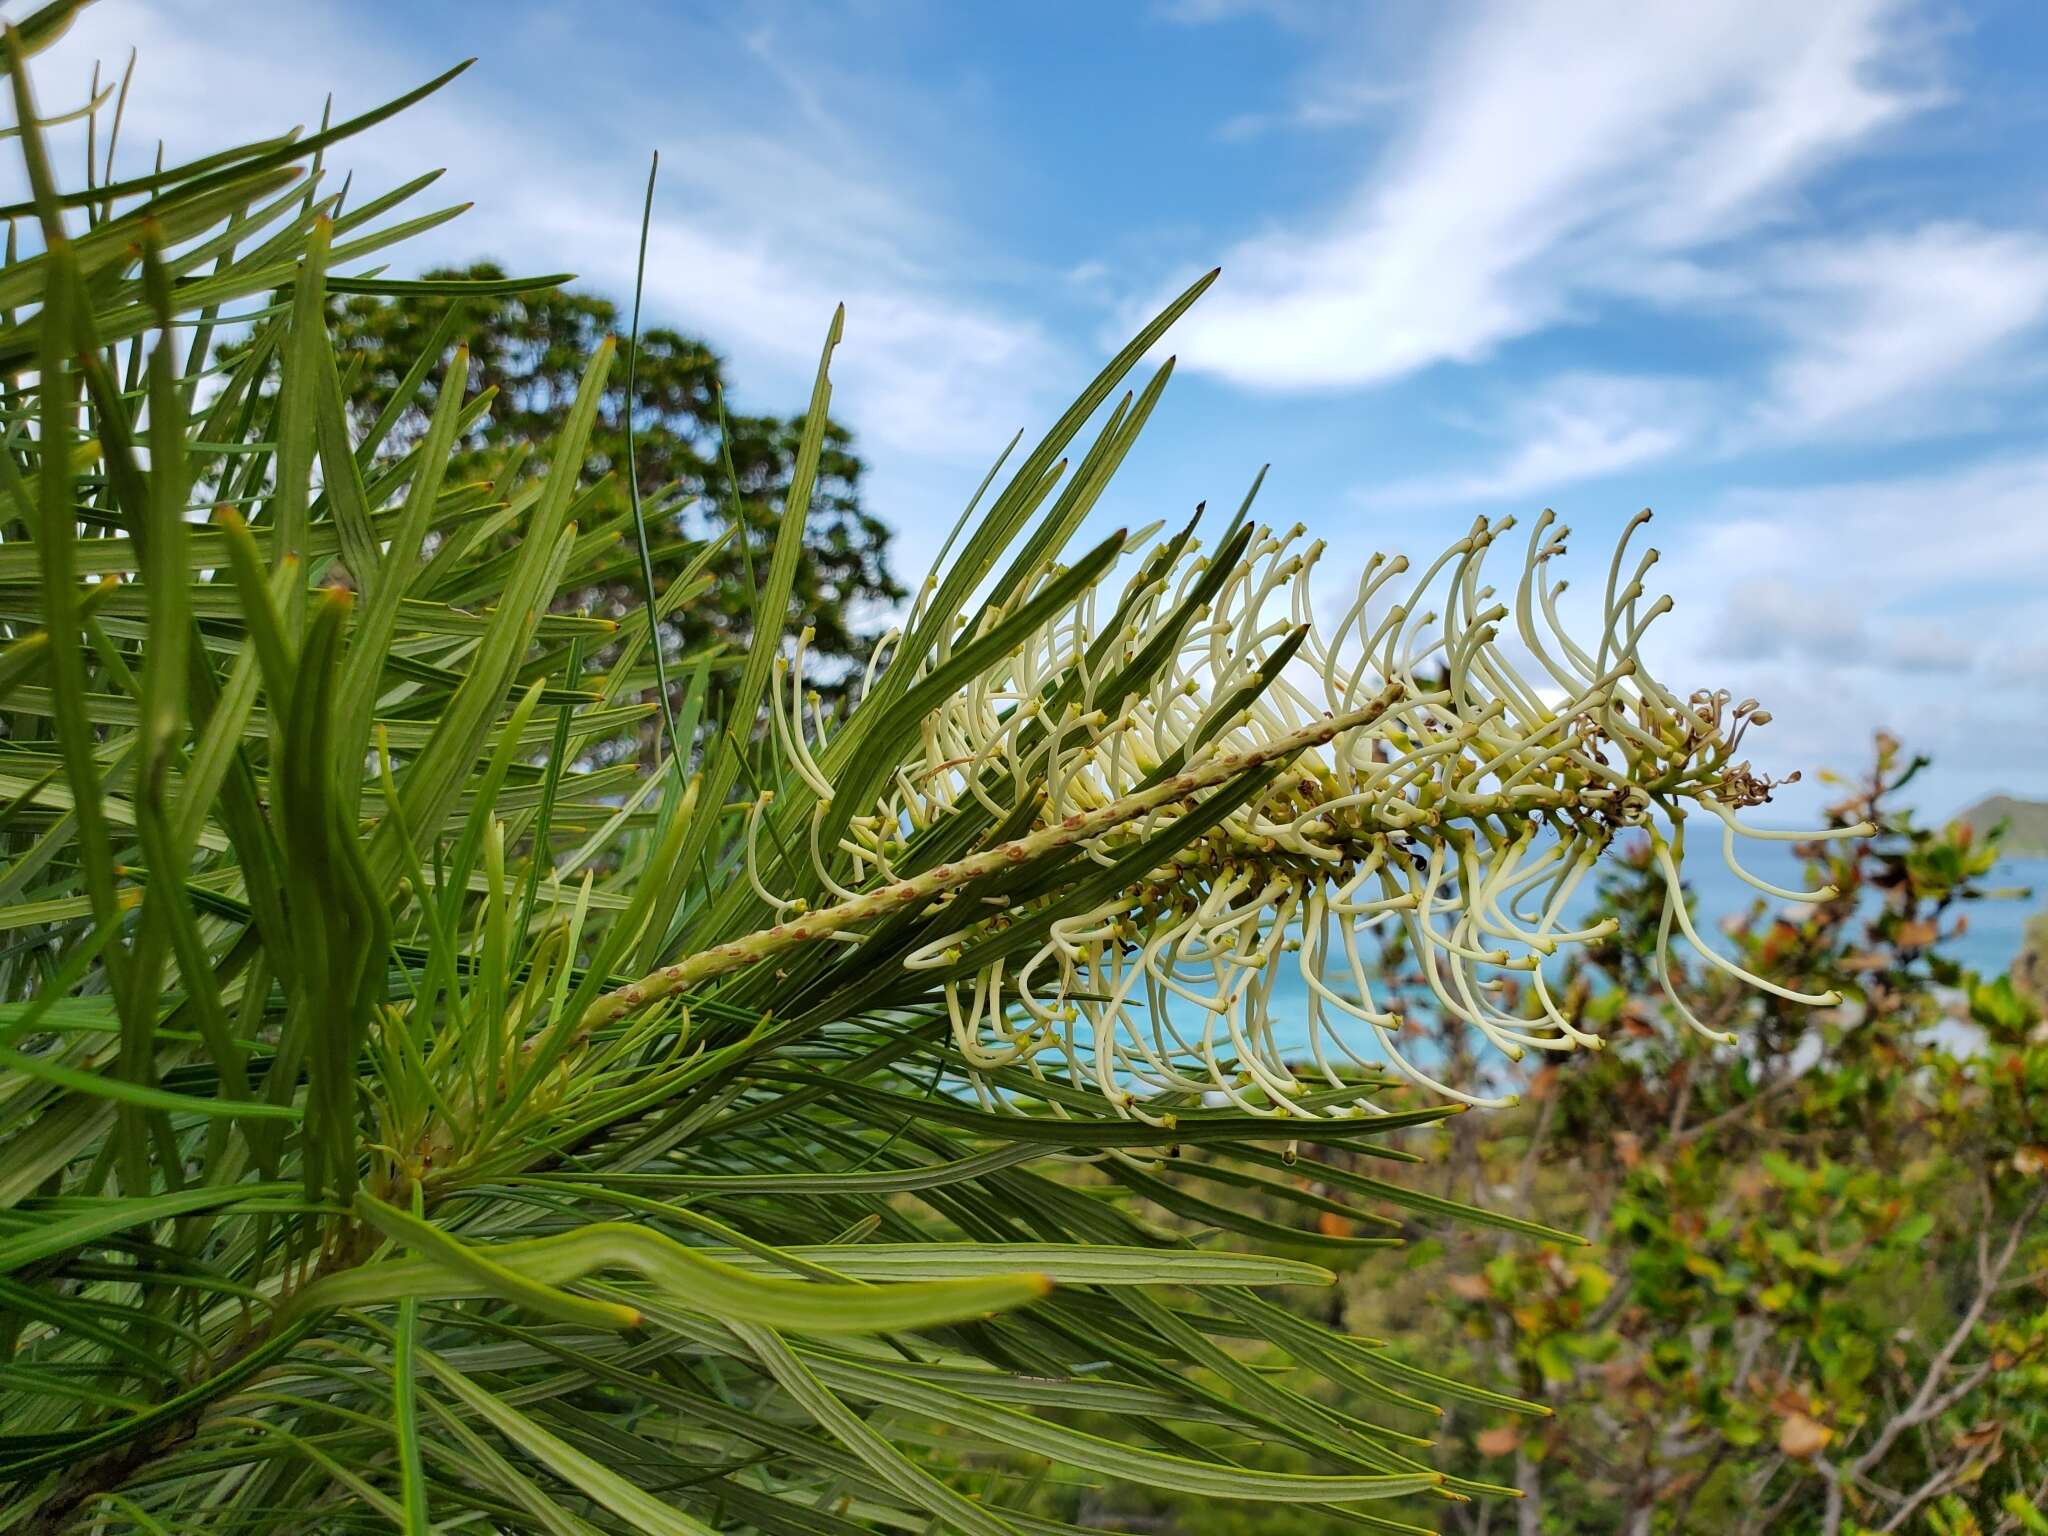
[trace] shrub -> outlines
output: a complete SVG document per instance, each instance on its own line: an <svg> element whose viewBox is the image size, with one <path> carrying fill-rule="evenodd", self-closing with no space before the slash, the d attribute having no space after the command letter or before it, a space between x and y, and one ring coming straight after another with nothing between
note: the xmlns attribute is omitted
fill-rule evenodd
<svg viewBox="0 0 2048 1536"><path fill-rule="evenodd" d="M828 421L833 321L771 549L706 538L624 626L549 606L614 562L631 510L582 472L613 349L599 345L545 472L500 485L450 478L451 451L491 405L424 350L359 432L326 323L331 295L493 295L516 280L411 282L352 270L442 214L398 217L423 180L348 208L316 175L323 151L443 82L345 124L67 192L54 183L23 64L72 9L58 3L24 21L6 55L41 249L7 259L0 671L7 951L0 959L0 1463L18 1528L262 1529L477 1521L531 1530L1047 1530L1015 1508L1043 1475L1314 1508L1374 1529L1373 1501L1486 1492L1416 1455L1436 1397L1514 1405L1295 1315L1264 1292L1330 1280L1315 1263L1212 1245L1208 1230L1337 1253L1387 1240L1249 1218L1231 1195L1248 1187L1372 1230L1399 1204L1530 1229L1373 1176L1311 1195L1287 1171L1302 1146L1400 1153L1389 1136L1494 1098L1480 1077L1402 1098L1433 1079L1356 955L1359 926L1406 923L1442 1006L1506 1056L1592 1043L1551 998L1511 1012L1495 980L1604 931L1560 927L1566 899L1622 827L1643 827L1673 884L1688 813L1720 820L1769 791L1735 756L1750 709L1670 694L1641 668L1648 563L1614 557L1596 630L1579 644L1559 624L1549 567L1563 534L1539 519L1511 601L1497 601L1480 568L1509 525L1480 523L1420 575L1376 559L1336 633L1319 631L1306 592L1316 553L1237 514L1203 550L1193 523L1066 550L1159 399L1172 365L1120 396L1121 382L1211 279L1199 281L1121 351L961 529L842 712L806 689L807 636L760 624L745 651L701 655L656 699L649 636L735 556L758 614L785 612ZM652 773L592 755L660 711L667 751ZM1312 985L1305 1036L1283 1037L1271 988L1284 954ZM392 441L433 377L425 432Z"/></svg>

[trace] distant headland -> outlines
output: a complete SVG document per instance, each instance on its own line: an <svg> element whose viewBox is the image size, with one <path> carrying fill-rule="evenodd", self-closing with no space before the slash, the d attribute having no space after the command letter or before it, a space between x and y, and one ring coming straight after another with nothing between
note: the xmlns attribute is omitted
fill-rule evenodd
<svg viewBox="0 0 2048 1536"><path fill-rule="evenodd" d="M1959 818L1980 833L1987 833L2003 822L2005 828L2001 851L2010 857L2048 857L2048 801L2034 801L1995 793L1961 812Z"/></svg>

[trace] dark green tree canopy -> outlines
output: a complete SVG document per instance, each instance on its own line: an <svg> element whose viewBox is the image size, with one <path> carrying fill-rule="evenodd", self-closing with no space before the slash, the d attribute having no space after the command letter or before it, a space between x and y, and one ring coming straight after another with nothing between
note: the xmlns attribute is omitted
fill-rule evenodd
<svg viewBox="0 0 2048 1536"><path fill-rule="evenodd" d="M442 357L392 435L402 445L425 431L449 353L460 344L471 351L466 391L497 390L489 415L470 436L452 471L489 479L501 472L515 449L551 443L561 433L586 361L605 336L618 336L620 349L591 439L591 470L614 476L603 491L622 506L625 498L628 360L627 318L610 298L573 289L554 288L501 296L435 299L350 296L334 301L334 341L352 411L365 427L438 333ZM662 560L664 549L731 527L735 484L757 566L773 542L804 418L726 412L724 450L730 453L731 482L721 456L720 409L725 387L723 360L703 341L666 327L641 332L631 375L638 489L651 518L657 577L664 581L679 562ZM826 674L864 658L884 606L904 595L888 564L889 529L860 503L863 466L847 428L834 421L827 428L790 610L813 627ZM740 549L730 541L715 559L713 590L669 616L667 648L688 653L721 640L743 649L753 625ZM567 596L611 617L640 608L645 597L622 555L617 579ZM492 262L428 272L429 279L500 280L507 274Z"/></svg>

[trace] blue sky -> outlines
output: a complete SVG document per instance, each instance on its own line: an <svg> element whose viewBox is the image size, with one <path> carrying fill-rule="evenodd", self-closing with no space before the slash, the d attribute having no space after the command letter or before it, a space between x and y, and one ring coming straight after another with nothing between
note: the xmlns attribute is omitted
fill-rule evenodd
<svg viewBox="0 0 2048 1536"><path fill-rule="evenodd" d="M1422 554L1460 535L1473 517L1559 508L1589 575L1624 519L1648 504L1677 610L1647 650L1668 683L1758 695L1775 713L1759 767L1854 766L1880 724L1938 757L1923 800L1941 813L1995 787L2048 796L2048 158L2048 9L2019 0L1961 6L1850 0L1699 5L1172 0L995 6L934 3L421 5L102 0L37 71L46 104L139 46L129 131L197 151L217 146L223 107L244 136L304 121L331 88L342 112L371 105L473 52L480 64L436 99L344 156L363 187L446 165L440 192L478 207L410 251L412 265L482 255L628 292L647 150L664 155L648 278L652 318L699 330L725 352L743 406L795 409L835 301L849 305L834 402L872 464L870 504L901 531L900 565L913 575L1010 433L1042 428L1151 308L1217 262L1224 277L1173 336L1177 378L1098 520L1142 522L1237 498L1261 462L1274 463L1261 506L1330 540L1333 579L1380 547Z"/></svg>

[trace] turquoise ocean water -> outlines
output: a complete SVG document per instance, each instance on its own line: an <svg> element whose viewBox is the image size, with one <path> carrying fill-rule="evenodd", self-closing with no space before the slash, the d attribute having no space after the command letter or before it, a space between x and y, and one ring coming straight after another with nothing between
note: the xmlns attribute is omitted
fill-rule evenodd
<svg viewBox="0 0 2048 1536"><path fill-rule="evenodd" d="M2030 889L2031 895L2017 899L1972 901L1955 904L1945 918L1944 929L1963 919L1963 931L1943 946L1946 952L1986 977L2005 971L2019 951L2025 922L2048 901L2048 858L2002 860L1983 885ZM1712 943L1724 919L1746 913L1760 894L1733 875L1718 856L1718 847L1708 844L1688 859L1685 874L1693 899L1694 921L1703 938ZM1278 1043L1287 1051L1306 1046L1305 1031L1298 1040L1292 1032L1304 1029L1308 994L1293 956L1286 956L1273 988L1272 1011ZM1792 890L1807 886L1804 869L1787 844L1750 841L1741 845L1745 866L1762 879ZM1574 901L1582 912L1593 904L1592 880L1586 881L1585 893ZM1767 909L1781 904L1764 897Z"/></svg>

